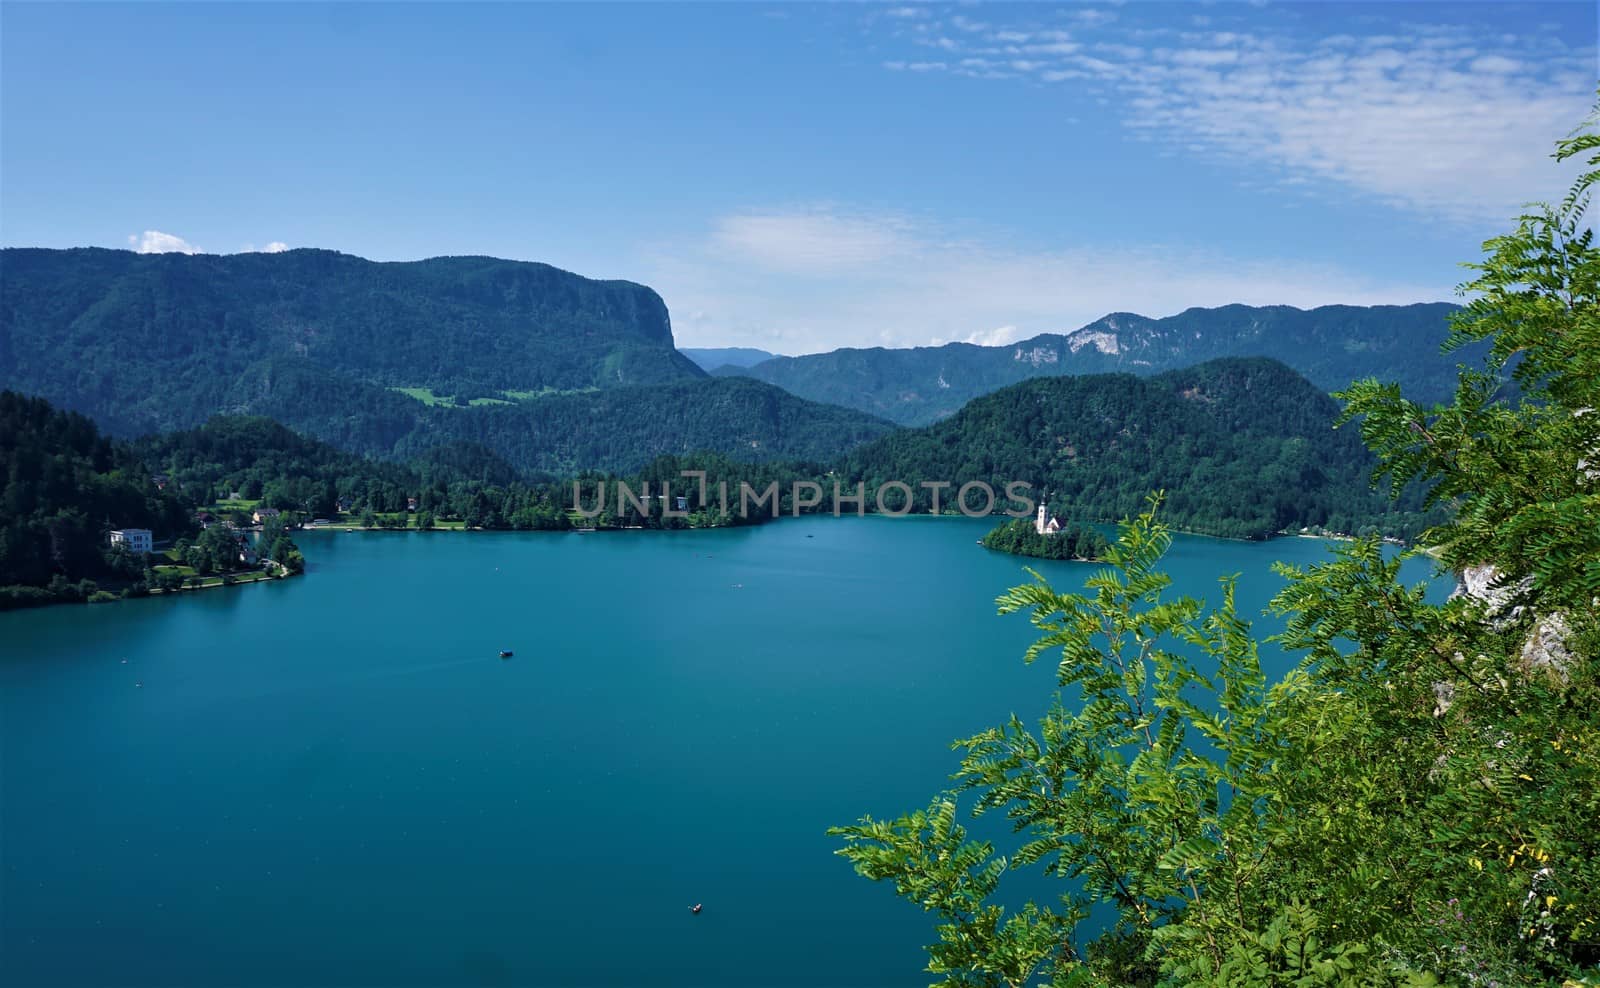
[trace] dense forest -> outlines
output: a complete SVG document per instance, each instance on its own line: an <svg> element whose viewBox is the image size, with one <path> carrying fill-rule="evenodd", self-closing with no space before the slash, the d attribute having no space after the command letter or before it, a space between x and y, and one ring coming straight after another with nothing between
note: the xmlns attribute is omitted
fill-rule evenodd
<svg viewBox="0 0 1600 988"><path fill-rule="evenodd" d="M446 257L414 262L378 263L322 249L228 255L144 254L91 248L64 250L13 248L0 253L0 385L32 393L114 425L124 435L196 425L240 398L234 379L277 357L303 357L341 383L422 388L467 399L503 393L636 385L703 376L698 367L675 351L666 306L651 289L625 282L595 281L545 265L476 257Z"/></svg>
<svg viewBox="0 0 1600 988"><path fill-rule="evenodd" d="M889 480L985 481L998 489L1012 480L1030 483L1056 507L1085 522L1112 522L1135 515L1152 489L1169 492L1163 519L1180 529L1228 537L1259 538L1303 528L1350 534L1366 528L1402 537L1413 536L1441 515L1423 508L1421 487L1408 487L1397 503L1370 489L1369 474L1374 461L1353 429L1333 429L1340 409L1332 398L1282 364L1262 358L1228 358L1147 378L1123 374L1033 379L974 401L950 419L922 429L896 432L848 454L840 472L873 488ZM916 505L925 510L930 495L919 490Z"/></svg>
<svg viewBox="0 0 1600 988"><path fill-rule="evenodd" d="M1439 353L1454 305L1432 303L1403 306L1327 306L1305 311L1290 306L1195 308L1160 320L1116 312L1069 334L1046 334L1003 347L955 343L939 347L842 349L826 353L774 358L748 367L724 366L713 368L718 374L750 376L773 383L800 397L862 410L904 425L925 425L952 414L973 399L1030 378L1121 372L1146 375L1224 357L1261 356L1281 361L1330 393L1355 379L1372 376L1395 381L1426 402L1446 399L1454 388L1456 360L1481 356L1483 348L1474 345L1455 358Z"/></svg>
<svg viewBox="0 0 1600 988"><path fill-rule="evenodd" d="M480 443L526 473L565 476L580 470L633 471L659 456L715 451L746 462L821 461L894 430L890 423L851 410L802 400L763 382L735 379L709 379L648 387L618 389L579 395L558 395L509 406L488 406L435 414L430 429L412 434L392 448L395 455L408 458L422 453L445 438Z"/></svg>
<svg viewBox="0 0 1600 988"><path fill-rule="evenodd" d="M42 400L0 390L0 572L0 609L55 600L87 600L100 591L99 582L126 584L142 578L146 561L107 544L107 532L114 528L148 528L166 537L188 531L190 523L184 503L157 487L141 461L127 449L100 435L93 422L81 415L58 411Z"/></svg>
<svg viewBox="0 0 1600 988"><path fill-rule="evenodd" d="M674 348L667 310L657 294L634 283L593 281L543 265L470 257L383 265L324 250L232 255L137 255L123 251L10 249L0 252L0 385L43 397L64 408L84 412L120 438L193 427L218 414L263 415L351 452L405 461L458 441L486 445L523 475L566 474L582 469L633 471L658 456L710 449L755 460L828 458L891 429L890 424L859 412L809 403L758 381L712 379Z"/></svg>
<svg viewBox="0 0 1600 988"><path fill-rule="evenodd" d="M1035 580L998 598L1002 615L1028 615L1040 636L1022 659L1058 661L1055 688L1036 726L1015 715L956 743L960 758L950 786L907 814L834 828L841 856L937 921L925 968L948 988L1254 986L1600 985L1600 525L1600 474L1592 468L1600 428L1600 250L1582 221L1592 187L1600 182L1600 134L1591 129L1560 144L1558 159L1584 155L1588 170L1561 206L1533 208L1513 233L1488 241L1449 344L1476 343L1489 352L1481 367L1462 372L1454 401L1431 406L1408 398L1397 384L1366 379L1341 392L1345 418L1395 485L1426 483L1432 503L1454 509L1421 538L1445 568L1469 576L1446 603L1400 580L1402 562L1371 536L1342 547L1331 560L1306 568L1280 567L1287 584L1271 605L1285 631L1258 639L1226 576L1208 603L1172 593L1164 559L1173 537L1156 498L1123 525L1102 566L1074 593ZM965 818L1002 816L969 831Z"/></svg>
<svg viewBox="0 0 1600 988"><path fill-rule="evenodd" d="M1056 560L1100 560L1108 547L1107 539L1094 529L1084 525L1068 524L1055 533L1039 533L1032 520L1019 518L1000 523L980 540L986 548L1019 555Z"/></svg>
<svg viewBox="0 0 1600 988"><path fill-rule="evenodd" d="M521 475L562 475L585 469L624 471L637 469L657 456L711 449L751 460L824 459L891 431L893 425L858 412L801 400L772 386L751 380L701 378L680 383L551 394L509 402L460 406L434 404L376 385L349 383L304 357L264 361L226 383L216 407L246 409L351 452L405 462L451 444L466 443L486 447Z"/></svg>
<svg viewBox="0 0 1600 988"><path fill-rule="evenodd" d="M267 418L222 416L196 429L147 437L131 446L193 504L211 505L237 495L247 504L279 509L295 524L322 518L371 527L431 528L438 522L491 530L564 530L572 528L686 528L756 523L773 518L771 510L740 513L740 485L762 492L775 483L781 492L780 513L791 513L795 483L816 481L826 472L820 464L795 461L747 462L711 452L661 456L627 475L588 470L563 478L525 479L486 447L464 442L438 448L403 463L367 459L302 436ZM657 502L643 503L646 492L656 500L669 491L688 500L683 517L666 513ZM683 471L700 471L709 479L705 491ZM639 505L619 492L619 482L640 499Z"/></svg>

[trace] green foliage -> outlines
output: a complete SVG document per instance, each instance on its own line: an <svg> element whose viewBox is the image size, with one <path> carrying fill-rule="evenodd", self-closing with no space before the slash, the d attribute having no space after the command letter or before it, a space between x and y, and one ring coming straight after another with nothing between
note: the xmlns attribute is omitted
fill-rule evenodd
<svg viewBox="0 0 1600 988"><path fill-rule="evenodd" d="M867 878L892 879L903 896L925 886L926 860L955 861L996 880L1005 869L1033 865L1070 883L1058 911L1031 904L1020 926L1052 932L1008 946L1009 967L994 966L987 943L1010 921L1001 907L973 904L963 911L946 910L940 936L946 950L929 969L938 973L977 969L995 973L985 984L1024 985L1035 969L1058 979L1085 964L1114 983L1148 981L1154 970L1147 957L1162 956L1173 973L1195 978L1218 974L1243 946L1242 935L1273 919L1258 900L1274 876L1266 867L1274 827L1291 814L1275 781L1284 754L1273 739L1307 687L1303 676L1268 687L1247 624L1235 614L1232 580L1223 581L1221 606L1209 612L1192 597L1167 597L1170 581L1157 567L1171 540L1151 501L1147 511L1124 525L1105 555L1108 566L1086 581L1087 594L1059 594L1039 578L999 598L1001 613L1026 611L1044 635L1026 652L1028 662L1059 649L1058 694L1035 731L1013 716L1007 724L957 743L965 751L953 790L939 799L952 812L961 794L972 794L974 814L1003 811L1021 841L1010 858L996 857L988 842L963 842L960 831L924 828L916 814L888 825L870 820L832 832L847 840L843 852ZM1082 955L1074 946L1077 929L1095 903L1115 905L1119 919ZM1317 963L1349 953L1336 946Z"/></svg>
<svg viewBox="0 0 1600 988"><path fill-rule="evenodd" d="M1584 217L1599 171L1590 170L1559 206L1545 206L1524 216L1515 232L1486 242L1486 260L1472 266L1478 275L1461 288L1476 297L1453 319L1452 348L1487 341L1491 344L1487 370L1463 375L1454 404L1427 409L1402 397L1397 387L1366 379L1345 392L1347 418L1362 417L1362 432L1392 479L1420 476L1433 483L1431 499L1456 505L1455 516L1425 536L1456 569L1493 561L1509 585L1527 576L1538 594L1560 592L1569 607L1600 594L1600 491L1594 481L1600 470L1600 255ZM1600 164L1600 136L1590 132L1560 143L1557 160L1587 154L1590 167ZM1508 367L1523 396L1515 403L1498 394L1501 374Z"/></svg>
<svg viewBox="0 0 1600 988"><path fill-rule="evenodd" d="M546 265L467 256L382 264L325 250L227 255L146 255L98 249L52 250L21 248L3 253L4 332L16 364L7 384L39 393L132 431L185 427L203 421L231 391L235 378L279 354L297 354L343 383L426 388L441 394L475 397L510 389L613 387L700 377L702 372L674 350L666 307L657 294L639 284L590 280ZM323 396L324 406L341 400L338 393Z"/></svg>
<svg viewBox="0 0 1600 988"><path fill-rule="evenodd" d="M804 401L759 382L713 380L674 348L666 307L653 291L637 284L595 281L539 264L464 257L384 264L319 250L215 256L19 248L0 251L0 339L7 357L0 383L88 414L122 437L195 427L219 412L261 414L354 453L410 460L455 441L479 443L523 472L568 473L579 469L634 470L661 454L713 449L755 460L831 457L890 428L872 416Z"/></svg>
<svg viewBox="0 0 1600 988"><path fill-rule="evenodd" d="M443 437L484 446L526 474L569 475L582 470L635 471L662 454L682 456L709 451L748 462L813 461L835 458L847 450L893 431L889 423L852 410L805 401L765 383L744 379L708 379L641 387L616 388L592 393L554 395L515 405L424 411L419 426L385 448L375 445L368 451L405 458L423 454ZM368 448L340 441L350 448Z"/></svg>
<svg viewBox="0 0 1600 988"><path fill-rule="evenodd" d="M108 531L117 528L148 528L166 537L188 525L182 504L154 484L148 471L125 449L100 435L92 422L82 416L53 410L46 402L0 391L0 589L0 609L49 602L54 599L84 600L93 592L89 578L115 584L128 583L144 570L144 561L108 546Z"/></svg>
<svg viewBox="0 0 1600 988"><path fill-rule="evenodd" d="M1290 583L1272 604L1287 625L1269 644L1301 659L1278 683L1263 676L1257 645L1225 579L1217 608L1169 595L1159 561L1170 539L1154 505L1126 524L1083 594L1061 594L1038 580L1000 598L1002 612L1028 611L1043 635L1025 656L1058 655L1059 694L1035 729L1017 719L966 740L956 783L928 812L834 829L856 870L937 913L940 943L929 948L930 968L952 985L1572 985L1600 983L1600 623L1595 618L1596 478L1584 466L1596 453L1595 248L1575 220L1600 172L1590 170L1561 207L1529 216L1514 236L1493 240L1456 333L1490 351L1485 371L1463 371L1455 403L1426 412L1372 381L1351 388L1349 410L1397 486L1421 477L1455 514L1430 532L1451 565L1491 564L1503 575L1501 601L1462 595L1438 605L1399 581L1400 561L1371 536L1342 547L1327 564L1281 570ZM1032 864L1065 881L1060 902L1006 913L1002 877ZM977 814L1004 813L1017 835L1007 854L952 823L961 799ZM1562 144L1561 156L1600 150L1600 139L1587 135ZM1504 398L1507 371L1523 397Z"/></svg>
<svg viewBox="0 0 1600 988"><path fill-rule="evenodd" d="M856 409L908 426L927 425L954 413L971 400L1031 378L1116 372L1150 374L1226 357L1267 357L1289 365L1325 393L1366 375L1399 381L1408 391L1434 401L1450 394L1455 372L1452 362L1437 355L1452 305L1420 304L1407 306L1327 306L1305 311L1288 306L1197 308L1157 320L1126 313L1111 314L1069 335L1047 334L1010 345L986 347L957 342L939 347L843 349L821 354L774 358L748 367L707 365L718 374L749 376L775 384L800 397ZM1114 350L1100 346L1114 338Z"/></svg>

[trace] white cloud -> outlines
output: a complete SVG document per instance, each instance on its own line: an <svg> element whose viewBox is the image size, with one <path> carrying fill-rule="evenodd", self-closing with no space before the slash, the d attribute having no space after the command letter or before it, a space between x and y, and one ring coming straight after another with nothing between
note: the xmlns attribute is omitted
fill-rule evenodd
<svg viewBox="0 0 1600 988"><path fill-rule="evenodd" d="M905 235L907 225L904 221L853 215L824 207L801 210L777 210L739 213L718 218L713 225L709 247L723 256L772 270L795 274L812 274L851 269L884 261L911 249Z"/></svg>
<svg viewBox="0 0 1600 988"><path fill-rule="evenodd" d="M1095 8L1085 8L1073 12L1070 17L1080 25L1091 27L1108 24L1116 20L1116 14L1111 12Z"/></svg>
<svg viewBox="0 0 1600 988"><path fill-rule="evenodd" d="M924 63L924 70L952 67L955 74L985 78L1019 77L1083 89L1088 98L1107 100L1135 137L1159 145L1163 154L1178 152L1228 161L1256 172L1264 188L1301 184L1301 194L1325 193L1331 186L1422 215L1468 225L1502 224L1518 213L1524 201L1559 197L1571 175L1549 167L1551 147L1584 117L1593 95L1595 52L1548 32L1489 34L1447 24L1391 24L1381 32L1308 37L1264 30L1215 30L1209 17L1194 30L1121 28L1114 15L1090 7L1070 15L1074 25L1094 32L1092 45L1037 27L1028 8L1018 8L1018 23L985 25L936 19L899 38L948 51L949 63ZM1004 73L972 59L1009 54Z"/></svg>
<svg viewBox="0 0 1600 988"><path fill-rule="evenodd" d="M279 241L274 241L261 248L261 252L266 253L275 253L287 251L289 248L286 243Z"/></svg>
<svg viewBox="0 0 1600 988"><path fill-rule="evenodd" d="M1483 56L1467 64L1471 52L1424 44L1383 48L1370 39L1353 49L1332 48L1292 51L1269 44L1237 44L1225 49L1186 49L1116 80L1136 101L1126 123L1152 140L1165 142L1175 133L1203 143L1221 156L1271 166L1286 174L1330 181L1404 209L1464 223L1503 222L1527 199L1554 195L1563 183L1548 159L1554 141L1583 118L1589 99L1586 85L1551 81L1502 56Z"/></svg>
<svg viewBox="0 0 1600 988"><path fill-rule="evenodd" d="M1522 64L1516 60L1498 55L1487 55L1474 60L1471 67L1475 71L1502 74L1518 73L1522 68Z"/></svg>
<svg viewBox="0 0 1600 988"><path fill-rule="evenodd" d="M155 230L146 230L140 235L129 235L127 240L131 248L142 254L167 253L172 252L190 254L200 253L201 249L178 236Z"/></svg>
<svg viewBox="0 0 1600 988"><path fill-rule="evenodd" d="M1365 276L1325 264L1244 260L1207 251L1162 247L1112 249L1074 245L1045 250L1023 250L994 235L960 236L901 216L818 207L743 213L717 220L699 240L658 245L648 260L644 280L661 291L673 314L679 345L753 345L795 354L875 342L894 347L959 340L992 345L1077 328L1110 312L1134 309L1156 318L1192 307L1234 303L1295 305L1409 303L1450 297L1450 285L1425 285Z"/></svg>
<svg viewBox="0 0 1600 988"><path fill-rule="evenodd" d="M948 340L936 337L929 340L929 345L940 346L950 342L959 342L982 346L996 346L1009 344L1023 338L1023 332L1015 325L1007 325L998 327L976 331L959 340Z"/></svg>

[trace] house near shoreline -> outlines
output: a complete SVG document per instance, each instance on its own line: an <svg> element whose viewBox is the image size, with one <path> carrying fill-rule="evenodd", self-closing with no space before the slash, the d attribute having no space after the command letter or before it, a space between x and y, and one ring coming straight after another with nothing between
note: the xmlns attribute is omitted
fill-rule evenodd
<svg viewBox="0 0 1600 988"><path fill-rule="evenodd" d="M280 519L281 513L278 509L272 508L258 508L253 512L252 517L253 522L257 524L262 524L268 522L275 522Z"/></svg>
<svg viewBox="0 0 1600 988"><path fill-rule="evenodd" d="M135 554L150 554L153 550L153 535L150 529L113 529L109 534L109 541L112 546L121 546Z"/></svg>

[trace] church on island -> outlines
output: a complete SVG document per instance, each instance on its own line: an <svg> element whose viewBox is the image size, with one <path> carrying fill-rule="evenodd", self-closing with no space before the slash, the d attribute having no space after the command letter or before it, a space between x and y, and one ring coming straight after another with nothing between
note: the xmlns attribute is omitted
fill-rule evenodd
<svg viewBox="0 0 1600 988"><path fill-rule="evenodd" d="M1042 535L1052 535L1059 534L1067 524L1065 520L1049 513L1045 502L1041 501L1038 508L1035 525L1036 533Z"/></svg>

